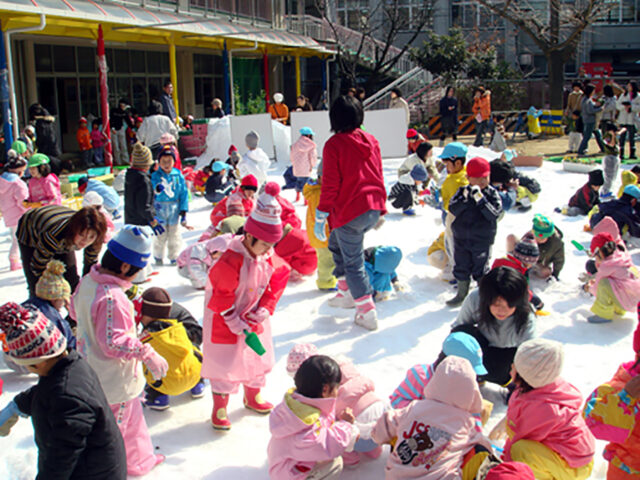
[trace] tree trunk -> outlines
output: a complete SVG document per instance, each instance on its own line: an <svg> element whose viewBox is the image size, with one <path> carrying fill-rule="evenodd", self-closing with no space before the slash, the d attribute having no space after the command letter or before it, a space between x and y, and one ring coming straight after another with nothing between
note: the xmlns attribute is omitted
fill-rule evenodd
<svg viewBox="0 0 640 480"><path fill-rule="evenodd" d="M563 109L564 68L565 61L561 52L551 52L546 55L548 67L548 83L550 98L550 109Z"/></svg>

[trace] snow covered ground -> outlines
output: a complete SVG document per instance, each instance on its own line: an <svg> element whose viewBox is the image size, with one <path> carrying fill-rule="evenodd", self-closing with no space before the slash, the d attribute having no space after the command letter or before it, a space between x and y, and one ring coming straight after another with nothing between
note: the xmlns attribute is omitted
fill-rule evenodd
<svg viewBox="0 0 640 480"><path fill-rule="evenodd" d="M326 304L330 294L316 291L314 277L289 285L271 321L277 362L264 390L265 397L276 404L293 382L285 370L287 352L297 342L313 342L324 354L349 356L362 372L372 378L381 397L387 397L402 379L407 368L416 363L434 361L457 313L445 306L444 301L454 293L453 288L439 278L439 271L427 264L426 249L443 229L437 212L428 207L420 208L416 217L406 217L391 209L382 228L366 235L365 246L386 244L399 246L405 255L397 273L408 290L378 305L379 329L371 333L353 324L353 310L333 309ZM559 283L545 284L533 282L533 289L539 293L552 315L538 318L538 331L541 336L562 342L565 346L564 376L586 396L600 383L610 378L620 362L632 360L631 335L637 322L633 315L609 325L592 325L584 321L592 300L579 290L578 275L583 269L587 254L577 251L569 242L574 239L588 246L591 235L583 232L584 217L570 218L553 212L553 208L567 202L574 191L586 181L586 175L563 172L560 164L545 162L544 167L522 169L542 183L542 194L529 213L509 212L500 223L493 254L495 258L505 254L505 238L511 232L521 235L530 227L533 213L542 213L551 217L564 233L567 261ZM210 395L193 401L188 394L172 398L172 407L165 412L145 411L154 446L168 458L146 477L157 479L268 479L266 449L269 439L268 418L243 409L241 395L232 396L229 413L233 426L229 432L214 431L210 423L212 400ZM22 418L7 438L0 438L0 477L13 480L34 478L36 472L37 456L31 423ZM148 286L161 286L201 320L203 312L203 291L197 291L170 266L163 266ZM9 272L7 256L10 243L8 229L2 225L0 232L0 302L26 300L26 288L22 272ZM208 225L210 208L204 199L198 197L192 201L189 223L196 226L195 231L183 233L186 242L193 242ZM5 391L0 400L1 408L18 392L34 383L35 377L14 375L0 362L0 375L3 379ZM383 479L386 451L381 458L344 471L343 479ZM486 396L496 403L487 434L506 410L495 390L490 386ZM598 442L593 479L603 479L606 475L606 463L601 457L604 442ZM384 160L385 177L388 188L396 181L396 170L402 159ZM269 178L282 183L283 164L274 164ZM496 155L484 149L470 149L490 159ZM304 219L305 207L297 205L298 214ZM634 253L635 264L639 264L640 256L637 249ZM284 193L292 201L294 193L290 190Z"/></svg>

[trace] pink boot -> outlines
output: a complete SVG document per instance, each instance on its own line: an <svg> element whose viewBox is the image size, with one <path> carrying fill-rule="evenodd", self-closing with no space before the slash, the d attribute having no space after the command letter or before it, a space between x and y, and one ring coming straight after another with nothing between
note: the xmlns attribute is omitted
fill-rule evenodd
<svg viewBox="0 0 640 480"><path fill-rule="evenodd" d="M14 271L22 269L22 264L20 260L21 259L14 258L10 258L10 270L13 271Z"/></svg>
<svg viewBox="0 0 640 480"><path fill-rule="evenodd" d="M229 400L229 394L221 394L213 393L214 405L211 420L214 429L223 430L229 430L231 427L231 423L228 419L227 414L227 407Z"/></svg>
<svg viewBox="0 0 640 480"><path fill-rule="evenodd" d="M263 400L259 388L252 388L245 385L244 388L244 403L245 407L256 412L261 414L265 414L270 413L273 408L274 408L273 404Z"/></svg>
<svg viewBox="0 0 640 480"><path fill-rule="evenodd" d="M356 467L360 462L360 454L357 452L353 451L351 452L347 452L343 453L342 457L344 466L348 468L351 467Z"/></svg>
<svg viewBox="0 0 640 480"><path fill-rule="evenodd" d="M356 312L355 319L355 323L360 326L369 330L376 330L378 326L377 323L377 315L375 305L371 295L365 295L355 300Z"/></svg>
<svg viewBox="0 0 640 480"><path fill-rule="evenodd" d="M344 277L338 279L337 287L338 291L336 295L328 300L328 305L332 307L341 308L354 308L355 306L354 300L349 289L346 281Z"/></svg>

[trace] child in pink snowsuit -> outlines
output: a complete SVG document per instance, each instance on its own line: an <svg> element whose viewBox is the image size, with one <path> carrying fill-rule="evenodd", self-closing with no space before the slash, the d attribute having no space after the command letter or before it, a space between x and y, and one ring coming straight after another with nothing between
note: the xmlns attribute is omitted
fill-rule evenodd
<svg viewBox="0 0 640 480"><path fill-rule="evenodd" d="M21 178L27 166L27 162L18 155L8 159L5 166L5 170L0 176L0 212L4 220L5 225L9 228L11 237L11 246L9 251L10 271L18 270L22 268L18 243L16 236L16 232L18 221L27 208L23 203L28 197L29 193L27 185Z"/></svg>
<svg viewBox="0 0 640 480"><path fill-rule="evenodd" d="M148 369L157 381L166 375L168 364L150 345L141 343L137 338L133 306L124 292L132 286L131 281L140 269L144 268L150 256L151 240L147 227L125 225L109 243L100 265L94 265L88 274L81 279L70 305L70 314L77 322L77 349L97 374L124 440L127 459L127 474L137 476L146 474L156 465L164 460L164 455L156 455L146 425L139 396L146 384L142 364Z"/></svg>
<svg viewBox="0 0 640 480"><path fill-rule="evenodd" d="M282 225L280 219L280 206L274 197L280 188L273 182L266 184L265 193L259 197L256 208L248 219L244 227L245 235L234 237L223 254L209 272L209 279L205 292L205 307L203 323L203 354L202 377L209 378L213 394L214 404L211 421L215 429L229 430L231 423L227 417L226 407L231 393L236 393L240 384L244 386L244 407L263 414L271 412L273 405L263 400L259 392L266 382L266 374L270 372L275 362L271 332L270 318L285 287L289 276L289 268L273 251L273 245L282 237ZM261 357L245 344L245 335L250 332L255 332L266 351Z"/></svg>
<svg viewBox="0 0 640 480"><path fill-rule="evenodd" d="M29 171L31 178L28 183L29 195L28 201L32 203L38 203L36 206L53 205L62 205L62 198L60 188L60 183L58 177L52 172L49 164L50 160L45 154L33 154L29 160L28 165Z"/></svg>
<svg viewBox="0 0 640 480"><path fill-rule="evenodd" d="M178 273L182 276L190 280L193 287L197 289L204 289L206 285L208 272L222 254L228 247L234 236L233 234L224 234L213 237L209 240L197 243L188 247L181 252L177 259Z"/></svg>

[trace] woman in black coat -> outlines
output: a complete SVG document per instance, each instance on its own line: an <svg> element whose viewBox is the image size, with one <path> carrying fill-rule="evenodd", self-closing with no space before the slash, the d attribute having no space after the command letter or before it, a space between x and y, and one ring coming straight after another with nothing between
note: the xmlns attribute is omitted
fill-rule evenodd
<svg viewBox="0 0 640 480"><path fill-rule="evenodd" d="M453 141L457 141L458 113L458 101L454 96L454 88L450 85L446 90L445 96L440 101L439 107L441 119L441 130L440 141L441 147L444 143L444 141L449 134L452 137Z"/></svg>

